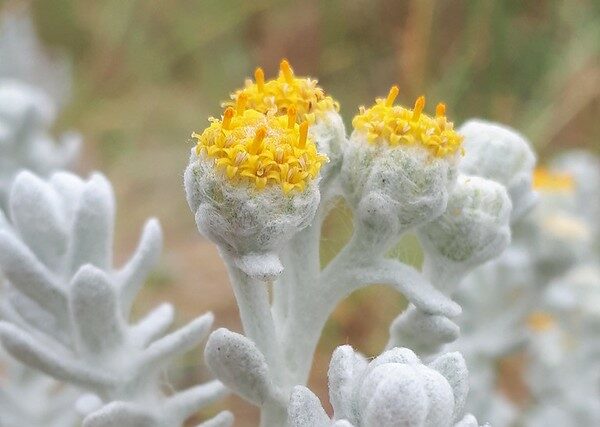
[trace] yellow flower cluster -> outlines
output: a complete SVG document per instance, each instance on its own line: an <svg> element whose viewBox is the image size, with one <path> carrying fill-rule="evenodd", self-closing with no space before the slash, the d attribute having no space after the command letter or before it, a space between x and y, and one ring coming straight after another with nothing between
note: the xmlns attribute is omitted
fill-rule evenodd
<svg viewBox="0 0 600 427"><path fill-rule="evenodd" d="M574 190L575 184L573 177L568 174L554 173L543 167L539 167L534 170L533 179L533 188L539 191L550 192L570 192Z"/></svg>
<svg viewBox="0 0 600 427"><path fill-rule="evenodd" d="M401 146L420 145L426 148L433 156L442 157L453 154L462 149L463 137L454 130L453 123L447 120L445 113L445 105L441 103L437 105L435 118L422 113L425 106L425 97L419 97L416 101L413 109L393 105L399 91L398 86L392 86L386 99L377 99L375 105L368 109L361 107L359 114L354 117L352 124L357 131L366 132L368 143L377 143L386 142L391 146Z"/></svg>
<svg viewBox="0 0 600 427"><path fill-rule="evenodd" d="M293 106L296 110L298 123L308 120L309 124L313 124L317 116L326 112L339 110L339 104L330 97L326 96L322 88L317 85L317 80L306 78L296 78L288 61L284 59L280 64L280 72L276 79L266 81L263 69L258 67L255 72L255 81L248 79L244 87L231 95L232 101L225 103L226 106L234 106L242 103L247 107L266 114L285 115L288 109Z"/></svg>
<svg viewBox="0 0 600 427"><path fill-rule="evenodd" d="M286 194L294 190L303 191L309 181L317 176L322 165L328 158L318 153L315 144L308 136L308 122L297 123L295 107L289 108L287 115L277 116L246 108L242 103L238 102L237 108L229 107L225 110L222 120L211 118L209 127L200 134L195 133L191 136L197 140L196 151L197 155L205 154L215 160L215 165L233 182L248 182L260 191L268 185L280 185Z"/></svg>

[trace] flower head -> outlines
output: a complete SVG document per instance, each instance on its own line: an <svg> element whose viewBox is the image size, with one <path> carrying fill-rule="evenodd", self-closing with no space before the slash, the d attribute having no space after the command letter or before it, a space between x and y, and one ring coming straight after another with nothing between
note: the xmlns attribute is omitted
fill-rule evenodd
<svg viewBox="0 0 600 427"><path fill-rule="evenodd" d="M400 146L420 145L426 148L433 156L442 157L453 154L461 150L462 136L455 131L452 122L447 119L445 111L446 107L442 102L436 106L436 117L431 117L423 113L425 105L425 97L421 96L416 101L413 110L402 106L394 106L394 102L399 92L398 86L392 86L386 98L377 99L375 105L368 109L361 107L360 113L353 118L353 126L357 131L366 133L368 142L374 144L386 143L393 147Z"/></svg>
<svg viewBox="0 0 600 427"><path fill-rule="evenodd" d="M310 138L316 145L318 152L326 155L330 159L322 168L320 173L321 179L319 185L324 194L324 198L328 199L337 193L337 177L342 161L342 147L346 140L346 134L343 121L338 112L339 108L338 102L326 94L322 88L318 86L316 80L306 77L296 77L288 61L284 59L280 64L279 76L270 80L265 80L265 75L262 68L256 68L254 75L254 80L248 78L244 87L231 94L231 101L226 102L225 106L235 108L238 112L249 109L272 116L290 117L290 112L297 124L308 123L308 134Z"/></svg>
<svg viewBox="0 0 600 427"><path fill-rule="evenodd" d="M200 134L195 133L191 135L197 140L196 151L197 156L205 155L214 160L215 166L222 171L232 183L248 183L258 190L262 190L269 185L280 185L285 193L295 190L304 191L307 182L316 178L323 163L327 160L326 156L318 153L315 144L308 136L308 122L297 124L295 108L290 108L286 116L266 115L252 109L245 110L240 104L237 109L228 106L221 120L212 118L210 126Z"/></svg>
<svg viewBox="0 0 600 427"><path fill-rule="evenodd" d="M308 134L308 121L297 124L295 108L290 108L287 115L266 114L247 107L241 100L237 108L228 107L221 119L211 119L211 125L200 134L192 134L198 143L192 150L190 162L185 174L185 183L189 206L195 214L199 231L219 245L221 249L235 260L237 266L249 275L261 279L272 278L281 273L282 267L277 255L279 248L297 232L308 225L314 216L320 200L319 183L321 166L328 158L317 152L316 145Z"/></svg>
<svg viewBox="0 0 600 427"><path fill-rule="evenodd" d="M263 69L259 67L255 71L254 81L248 79L244 88L238 90L231 95L232 101L225 104L231 106L243 104L247 108L256 110L263 113L269 113L281 115L286 115L289 108L295 108L298 122L307 121L312 125L318 116L331 111L339 111L339 104L324 92L322 88L317 85L317 80L306 77L296 77L288 61L284 58L280 64L279 77L266 81Z"/></svg>
<svg viewBox="0 0 600 427"><path fill-rule="evenodd" d="M436 118L431 118L423 113L424 97L418 99L413 110L393 105L399 89L394 85L385 99L378 99L373 107L367 110L363 108L353 121L354 131L344 149L344 160L341 172L341 184L346 198L352 207L357 210L357 217L372 229L378 229L389 245L394 237L410 228L429 222L444 212L450 191L455 182L457 161L461 150L462 137L454 131L452 123L447 120L443 104L439 104Z"/></svg>

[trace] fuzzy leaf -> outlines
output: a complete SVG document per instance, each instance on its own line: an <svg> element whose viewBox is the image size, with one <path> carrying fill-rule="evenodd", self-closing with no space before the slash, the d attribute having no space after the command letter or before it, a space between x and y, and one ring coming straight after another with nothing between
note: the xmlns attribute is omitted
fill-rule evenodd
<svg viewBox="0 0 600 427"><path fill-rule="evenodd" d="M242 335L230 331L224 328L220 328L211 334L205 348L205 360L214 375L228 387L245 399L258 405L266 401L272 393L272 386L269 374L269 369L263 354L258 349L254 343Z"/></svg>

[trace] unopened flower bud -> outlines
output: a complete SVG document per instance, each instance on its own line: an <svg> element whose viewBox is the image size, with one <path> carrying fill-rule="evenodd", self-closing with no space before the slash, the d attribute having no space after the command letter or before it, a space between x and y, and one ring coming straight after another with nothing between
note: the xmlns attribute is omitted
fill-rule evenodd
<svg viewBox="0 0 600 427"><path fill-rule="evenodd" d="M532 189L532 175L536 160L535 156L526 138L511 128L494 123L476 119L468 121L459 128L459 132L464 136L465 155L460 164L460 170L466 174L483 177L498 182L507 188L513 207L511 217L512 222L517 220L532 207L536 199L535 194Z"/></svg>
<svg viewBox="0 0 600 427"><path fill-rule="evenodd" d="M419 231L419 238L426 252L440 262L451 262L473 267L494 258L504 250L510 241L510 222L511 203L505 188L497 183L480 177L460 175L450 196L445 213L434 221L421 227Z"/></svg>

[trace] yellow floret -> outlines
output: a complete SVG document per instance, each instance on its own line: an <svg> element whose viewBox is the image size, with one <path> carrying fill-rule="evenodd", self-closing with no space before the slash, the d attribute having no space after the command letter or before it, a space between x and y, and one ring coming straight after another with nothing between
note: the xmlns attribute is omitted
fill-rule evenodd
<svg viewBox="0 0 600 427"><path fill-rule="evenodd" d="M308 137L308 122L296 123L296 114L293 107L286 116L267 115L253 109L245 109L245 104L241 109L238 101L237 108L227 107L221 120L213 118L209 119L212 124L200 134L194 132L191 136L197 140L196 151L197 155L206 155L214 160L216 166L234 183L249 183L259 190L271 185L280 185L286 194L293 190L303 191L308 183L317 177L323 163L327 161L327 157L317 152L315 143ZM241 103L247 102L242 98Z"/></svg>
<svg viewBox="0 0 600 427"><path fill-rule="evenodd" d="M539 191L550 192L570 192L574 190L575 184L573 177L571 175L564 173L554 173L543 167L539 167L534 170L533 179L533 188Z"/></svg>
<svg viewBox="0 0 600 427"><path fill-rule="evenodd" d="M244 88L237 91L231 95L232 101L225 103L226 107L238 105L240 97L244 99L246 108L253 109L266 114L285 115L290 108L294 107L296 111L298 124L306 120L312 125L318 116L329 111L339 111L339 104L330 97L325 95L323 89L318 86L316 80L305 77L296 77L288 61L284 59L280 64L280 71L277 78L266 81L262 68L257 68L255 72L255 80L247 80Z"/></svg>
<svg viewBox="0 0 600 427"><path fill-rule="evenodd" d="M368 142L373 144L386 143L392 146L401 146L420 145L428 149L431 154L437 157L444 157L462 150L463 137L454 130L453 123L447 120L445 113L445 105L440 103L436 108L436 117L431 117L423 113L425 105L425 97L418 97L412 110L401 106L394 106L394 102L399 92L398 86L392 86L386 99L377 99L375 105L368 109L361 107L359 114L355 116L352 123L355 130L366 133Z"/></svg>
<svg viewBox="0 0 600 427"><path fill-rule="evenodd" d="M543 332L549 330L554 327L555 323L553 316L545 312L536 311L529 316L527 320L527 324L530 329L535 332Z"/></svg>

